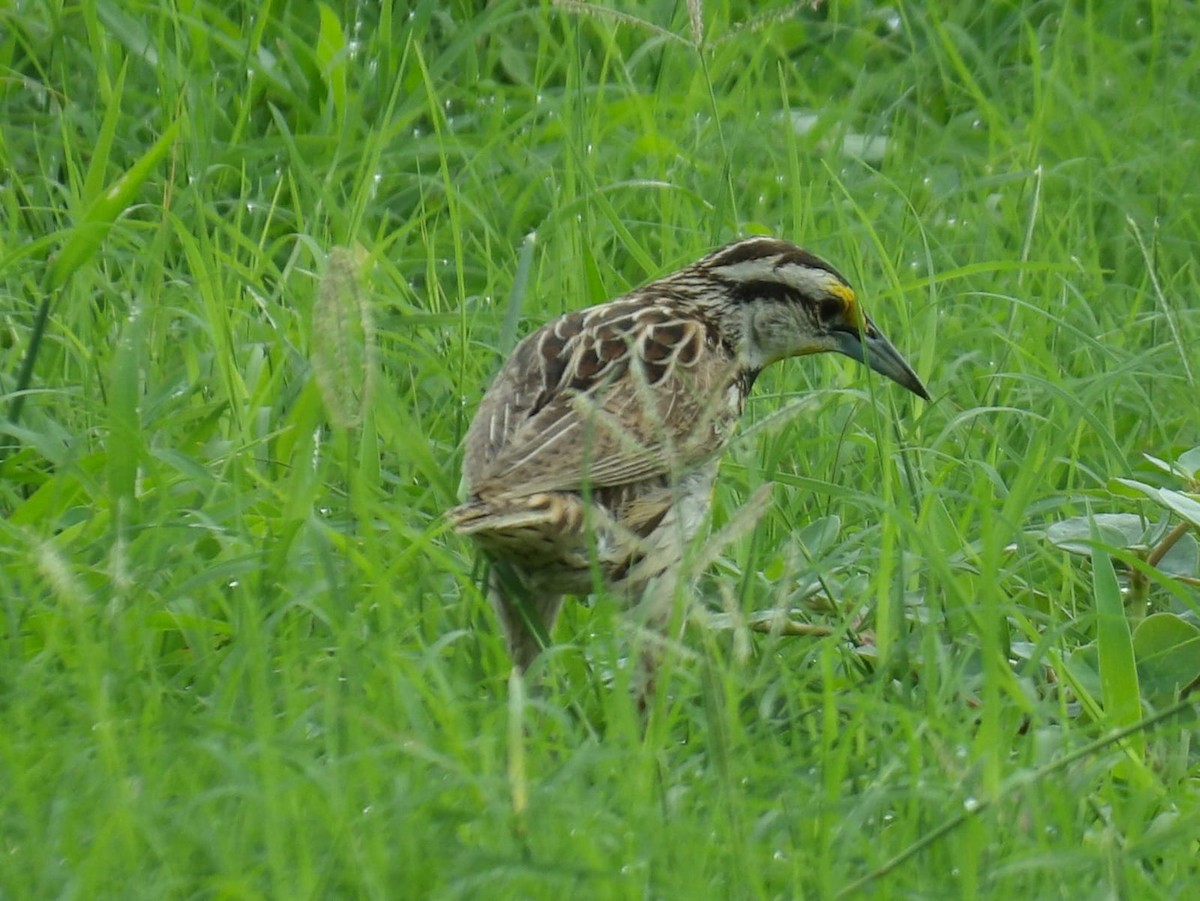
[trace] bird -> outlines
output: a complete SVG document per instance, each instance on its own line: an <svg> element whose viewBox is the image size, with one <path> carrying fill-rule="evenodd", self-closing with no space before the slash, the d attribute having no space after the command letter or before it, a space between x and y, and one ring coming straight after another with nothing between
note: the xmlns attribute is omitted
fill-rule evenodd
<svg viewBox="0 0 1200 901"><path fill-rule="evenodd" d="M848 280L826 261L794 244L774 237L752 236L721 246L691 264L607 302L561 315L531 332L518 343L486 391L465 436L463 463L464 502L445 513L455 532L474 541L488 560L487 590L515 669L524 673L548 644L565 596L586 596L601 588L639 606L650 633L663 635L671 623L685 552L705 527L721 455L732 437L754 383L764 368L787 358L827 352L847 355L927 401L931 397L918 375L866 314ZM651 692L661 651L649 643L640 653L639 706Z"/></svg>

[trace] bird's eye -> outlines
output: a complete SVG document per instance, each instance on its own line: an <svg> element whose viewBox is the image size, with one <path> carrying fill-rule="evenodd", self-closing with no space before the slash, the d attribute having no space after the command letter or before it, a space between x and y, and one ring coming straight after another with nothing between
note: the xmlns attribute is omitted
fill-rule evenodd
<svg viewBox="0 0 1200 901"><path fill-rule="evenodd" d="M837 298L830 297L820 301L818 308L818 315L821 323L828 325L836 322L844 318L845 310L845 306L843 301Z"/></svg>

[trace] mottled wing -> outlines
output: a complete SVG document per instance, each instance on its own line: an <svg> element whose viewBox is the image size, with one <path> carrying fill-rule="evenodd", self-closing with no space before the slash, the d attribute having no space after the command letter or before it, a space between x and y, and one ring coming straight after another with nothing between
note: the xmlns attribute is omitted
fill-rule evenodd
<svg viewBox="0 0 1200 901"><path fill-rule="evenodd" d="M468 436L465 472L470 492L515 495L620 485L686 470L720 453L739 409L733 399L734 361L711 327L669 296L648 298L642 295L559 317L522 341L485 397Z"/></svg>

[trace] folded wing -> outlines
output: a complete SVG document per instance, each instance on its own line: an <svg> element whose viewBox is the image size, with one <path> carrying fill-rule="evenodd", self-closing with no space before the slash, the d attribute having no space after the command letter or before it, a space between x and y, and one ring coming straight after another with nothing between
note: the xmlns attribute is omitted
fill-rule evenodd
<svg viewBox="0 0 1200 901"><path fill-rule="evenodd" d="M736 366L731 353L717 340L715 330L665 297L652 304L620 300L560 317L524 339L498 375L472 423L464 470L472 496L517 496L549 491L573 491L616 486L686 471L718 455L740 410L729 403Z"/></svg>

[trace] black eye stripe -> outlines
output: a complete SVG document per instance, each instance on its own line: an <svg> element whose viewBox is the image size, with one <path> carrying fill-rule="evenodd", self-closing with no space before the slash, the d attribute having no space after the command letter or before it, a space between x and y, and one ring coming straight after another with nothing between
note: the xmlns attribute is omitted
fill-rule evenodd
<svg viewBox="0 0 1200 901"><path fill-rule="evenodd" d="M814 310L817 320L824 325L840 322L846 316L846 304L843 299L833 296L825 296L813 306L814 301L794 288L779 282L764 280L752 280L750 281L727 281L726 286L732 300L737 303L745 303L753 301L770 301L805 305Z"/></svg>
<svg viewBox="0 0 1200 901"><path fill-rule="evenodd" d="M767 300L781 302L803 303L807 298L795 289L780 282L765 280L752 280L750 281L730 281L726 282L727 289L731 298L736 302L744 303L756 300Z"/></svg>
<svg viewBox="0 0 1200 901"><path fill-rule="evenodd" d="M818 307L818 316L821 322L827 324L835 320L843 318L845 314L845 304L841 299L834 297L829 297L822 300Z"/></svg>

